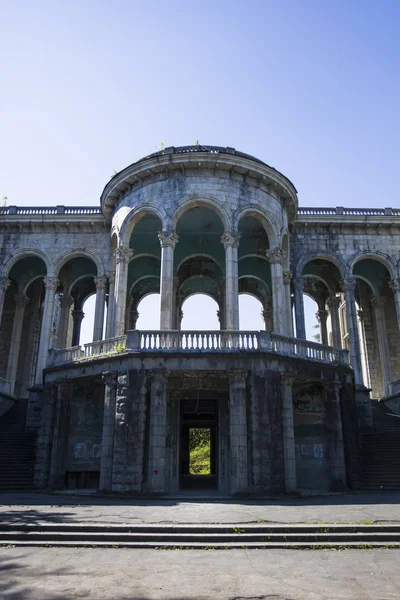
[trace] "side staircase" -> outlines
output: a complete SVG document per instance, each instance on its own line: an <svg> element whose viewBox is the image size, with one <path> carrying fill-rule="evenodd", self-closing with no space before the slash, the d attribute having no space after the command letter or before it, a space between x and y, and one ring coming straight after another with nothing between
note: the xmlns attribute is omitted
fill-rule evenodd
<svg viewBox="0 0 400 600"><path fill-rule="evenodd" d="M28 400L21 399L16 401L13 407L0 418L0 491L25 491L33 489L33 485L35 453L36 432L25 429Z"/></svg>
<svg viewBox="0 0 400 600"><path fill-rule="evenodd" d="M372 405L373 427L371 431L367 432L362 435L362 451L361 458L363 481L363 489L369 491L400 491L400 416L392 415L387 408L384 403L375 400L371 400Z"/></svg>

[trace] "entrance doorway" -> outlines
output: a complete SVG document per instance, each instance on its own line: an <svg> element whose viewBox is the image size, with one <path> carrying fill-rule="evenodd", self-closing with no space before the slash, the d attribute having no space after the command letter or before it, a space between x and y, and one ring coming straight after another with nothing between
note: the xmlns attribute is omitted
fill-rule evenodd
<svg viewBox="0 0 400 600"><path fill-rule="evenodd" d="M180 466L180 481L181 489L188 490L209 490L218 488L217 464L218 428L218 404L216 400L183 400L181 404L180 421L181 425Z"/></svg>

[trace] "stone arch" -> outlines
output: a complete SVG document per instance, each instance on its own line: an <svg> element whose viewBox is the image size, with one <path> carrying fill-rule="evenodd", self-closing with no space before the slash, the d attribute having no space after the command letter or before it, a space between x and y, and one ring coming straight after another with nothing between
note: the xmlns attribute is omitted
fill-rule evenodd
<svg viewBox="0 0 400 600"><path fill-rule="evenodd" d="M396 264L391 257L378 250L371 252L360 251L354 254L347 262L349 272L352 273L355 265L362 260L369 259L375 260L380 263L384 265L387 269L392 279L396 276Z"/></svg>
<svg viewBox="0 0 400 600"><path fill-rule="evenodd" d="M208 259L214 263L218 268L222 277L223 271L220 265L216 259L211 255L206 254L202 253L195 253L197 254L192 254L187 256L180 261L176 267L176 273L178 273L180 269L184 264L190 260L195 259L199 259L204 258Z"/></svg>
<svg viewBox="0 0 400 600"><path fill-rule="evenodd" d="M242 210L238 209L233 216L233 229L238 230L241 219L246 216L252 216L260 221L260 222L264 228L268 238L270 248L274 247L278 245L279 237L275 228L268 215L257 206L250 205Z"/></svg>
<svg viewBox="0 0 400 600"><path fill-rule="evenodd" d="M210 209L217 214L221 221L225 231L231 229L231 218L225 206L219 200L212 196L204 195L191 195L180 200L171 220L171 225L172 229L176 229L179 219L189 210L201 206Z"/></svg>
<svg viewBox="0 0 400 600"><path fill-rule="evenodd" d="M349 276L349 272L347 266L342 259L332 252L324 250L316 250L308 253L301 258L297 264L296 269L296 276L300 278L303 274L303 271L306 264L311 261L317 259L326 260L330 262L335 265L338 269L342 278Z"/></svg>
<svg viewBox="0 0 400 600"><path fill-rule="evenodd" d="M129 246L132 233L137 223L146 215L153 215L159 218L161 225L161 229L167 229L167 214L164 208L153 204L150 203L142 205L133 208L127 213L120 227L118 239L119 239L119 245Z"/></svg>
<svg viewBox="0 0 400 600"><path fill-rule="evenodd" d="M42 260L46 266L47 276L53 276L55 270L53 262L49 256L45 253L40 250L31 248L24 248L17 251L8 257L4 263L2 271L2 275L7 277L9 273L12 268L20 259L32 257L36 257Z"/></svg>
<svg viewBox="0 0 400 600"><path fill-rule="evenodd" d="M93 252L89 250L85 249L77 249L73 250L69 250L63 253L55 260L54 270L57 276L58 275L62 267L70 260L74 258L86 258L93 261L96 266L97 270L97 276L104 276L104 268L103 263L99 256Z"/></svg>

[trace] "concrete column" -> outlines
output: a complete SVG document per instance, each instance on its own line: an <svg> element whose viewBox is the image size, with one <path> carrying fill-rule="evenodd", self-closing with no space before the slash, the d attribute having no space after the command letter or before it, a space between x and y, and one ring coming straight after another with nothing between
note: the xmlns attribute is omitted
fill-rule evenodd
<svg viewBox="0 0 400 600"><path fill-rule="evenodd" d="M385 298L379 297L373 297L371 302L374 312L380 359L383 379L385 395L389 395L391 392L391 383L393 379L391 365L389 348L386 324L385 314L384 310Z"/></svg>
<svg viewBox="0 0 400 600"><path fill-rule="evenodd" d="M243 494L248 493L249 489L248 474L248 444L247 421L246 390L246 383L247 371L229 371L230 390L229 405L230 449L230 490L232 494Z"/></svg>
<svg viewBox="0 0 400 600"><path fill-rule="evenodd" d="M108 300L107 319L106 324L105 339L112 337L114 320L115 300L115 271L108 271L109 289Z"/></svg>
<svg viewBox="0 0 400 600"><path fill-rule="evenodd" d="M55 294L59 284L59 280L55 277L44 277L45 293L40 338L37 363L36 372L36 383L42 384L43 374L43 370L47 363L53 315L54 313L54 308Z"/></svg>
<svg viewBox="0 0 400 600"><path fill-rule="evenodd" d="M93 341L95 341L103 339L104 320L105 306L105 296L107 284L107 277L94 277L94 281L96 286L96 292L95 313L94 322L93 337Z"/></svg>
<svg viewBox="0 0 400 600"><path fill-rule="evenodd" d="M85 315L85 314L82 309L78 309L76 310L72 310L73 326L72 341L71 346L75 346L79 344L81 328L82 321Z"/></svg>
<svg viewBox="0 0 400 600"><path fill-rule="evenodd" d="M29 301L29 300L25 295L21 293L14 296L15 304L15 309L10 347L7 370L7 380L10 384L11 393L13 394L15 390L15 386L21 342L25 308Z"/></svg>
<svg viewBox="0 0 400 600"><path fill-rule="evenodd" d="M326 418L329 435L330 473L331 471L331 491L344 491L346 488L346 473L344 451L340 401L340 393L341 385L339 381L328 382L326 389Z"/></svg>
<svg viewBox="0 0 400 600"><path fill-rule="evenodd" d="M328 314L329 314L327 310L323 309L319 309L316 314L316 317L320 325L321 340L321 344L328 345L327 321Z"/></svg>
<svg viewBox="0 0 400 600"><path fill-rule="evenodd" d="M63 489L65 486L65 462L67 451L69 423L69 411L70 399L72 391L72 384L61 382L57 384L58 389L57 394L57 398L55 410L54 426L53 441L52 446L50 467L49 486L54 489Z"/></svg>
<svg viewBox="0 0 400 600"><path fill-rule="evenodd" d="M41 406L40 426L39 428L36 446L36 455L34 481L35 488L44 489L48 487L51 458L52 444L54 432L54 426L55 410L57 402L57 386L54 384L46 384L43 390L43 402Z"/></svg>
<svg viewBox="0 0 400 600"><path fill-rule="evenodd" d="M306 339L306 329L305 325L304 304L303 296L304 286L304 281L303 277L296 277L294 280L294 301L295 309L296 331L296 337L300 339Z"/></svg>
<svg viewBox="0 0 400 600"><path fill-rule="evenodd" d="M297 488L296 462L295 449L295 441L294 428L292 387L293 383L293 377L282 373L282 413L283 435L284 464L285 484L285 488L286 492L294 492Z"/></svg>
<svg viewBox="0 0 400 600"><path fill-rule="evenodd" d="M363 385L362 373L361 354L360 343L358 334L357 317L354 291L357 282L355 278L350 278L352 277L341 280L341 285L345 294L347 325L350 347L350 355L351 363L354 373L355 385Z"/></svg>
<svg viewBox="0 0 400 600"><path fill-rule="evenodd" d="M398 325L400 331L400 279L392 279L389 283L390 286L394 293L395 299L396 308ZM1 305L0 308L1 310ZM1 318L1 313L0 316Z"/></svg>
<svg viewBox="0 0 400 600"><path fill-rule="evenodd" d="M114 441L115 421L116 405L117 373L109 371L103 373L102 378L105 384L103 425L102 438L99 489L102 491L112 491L113 457Z"/></svg>
<svg viewBox="0 0 400 600"><path fill-rule="evenodd" d="M327 299L327 303L331 319L332 335L332 340L333 346L337 348L341 348L342 346L340 327L339 312L339 306L341 302L341 298L333 295Z"/></svg>
<svg viewBox="0 0 400 600"><path fill-rule="evenodd" d="M371 388L371 383L369 373L369 363L368 350L366 341L365 330L365 316L363 310L357 310L357 319L359 336L360 340L361 356L361 360L363 379L364 384L369 388Z"/></svg>
<svg viewBox="0 0 400 600"><path fill-rule="evenodd" d="M57 342L57 347L60 349L65 348L67 343L68 326L69 324L70 310L73 303L73 299L71 296L64 294L60 300L60 315L58 327Z"/></svg>
<svg viewBox="0 0 400 600"><path fill-rule="evenodd" d="M266 251L267 258L270 264L273 301L273 332L285 336L290 336L290 332L288 331L285 298L283 280L283 273L282 264L285 258L286 254L281 248L277 247Z"/></svg>
<svg viewBox="0 0 400 600"><path fill-rule="evenodd" d="M111 337L122 336L125 332L126 299L127 298L128 268L129 263L134 253L133 249L120 246L115 250L115 258L116 268L114 292L114 329Z"/></svg>
<svg viewBox="0 0 400 600"><path fill-rule="evenodd" d="M136 308L132 308L130 312L130 325L131 329L136 329L137 327L137 322L139 317L139 313L137 309Z"/></svg>
<svg viewBox="0 0 400 600"><path fill-rule="evenodd" d="M273 327L272 320L272 304L271 299L272 298L268 297L265 302L262 312L262 317L264 321L265 325L265 330L269 332L271 332Z"/></svg>
<svg viewBox="0 0 400 600"><path fill-rule="evenodd" d="M174 279L173 275L174 251L175 246L178 241L178 237L175 231L161 231L158 235L161 247L161 270L160 293L160 329L163 330L173 329L174 291Z"/></svg>
<svg viewBox="0 0 400 600"><path fill-rule="evenodd" d="M225 249L225 261L226 265L225 282L225 326L226 330L239 330L239 312L238 289L238 251L240 235L237 231L225 231L221 237L221 241Z"/></svg>
<svg viewBox="0 0 400 600"><path fill-rule="evenodd" d="M294 334L293 325L292 309L291 294L291 282L294 275L289 271L284 271L283 274L284 293L286 304L285 313L286 311L286 323L288 334L292 338Z"/></svg>
<svg viewBox="0 0 400 600"><path fill-rule="evenodd" d="M6 292L8 288L11 284L11 281L6 277L0 277L0 326L1 324L2 316Z"/></svg>
<svg viewBox="0 0 400 600"><path fill-rule="evenodd" d="M151 371L151 392L149 422L149 427L148 468L148 480L147 484L149 493L165 493L168 479L166 458L167 458L166 436L167 430L167 371Z"/></svg>

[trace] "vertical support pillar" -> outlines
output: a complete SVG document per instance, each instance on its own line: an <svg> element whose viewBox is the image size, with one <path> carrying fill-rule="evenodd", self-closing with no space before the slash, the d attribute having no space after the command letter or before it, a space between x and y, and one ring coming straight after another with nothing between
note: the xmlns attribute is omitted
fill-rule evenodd
<svg viewBox="0 0 400 600"><path fill-rule="evenodd" d="M304 281L302 277L296 277L294 280L294 297L295 309L296 331L296 337L300 339L306 339L305 317L304 312L304 302L303 297L304 285Z"/></svg>
<svg viewBox="0 0 400 600"><path fill-rule="evenodd" d="M105 334L105 339L112 337L114 320L115 300L114 296L115 296L115 271L108 271L109 288L107 310L107 316Z"/></svg>
<svg viewBox="0 0 400 600"><path fill-rule="evenodd" d="M360 309L357 312L357 320L359 336L360 340L361 356L361 360L363 379L364 384L371 389L371 382L369 372L369 363L368 352L365 333L365 318L364 311Z"/></svg>
<svg viewBox="0 0 400 600"><path fill-rule="evenodd" d="M284 293L286 304L285 310L286 314L286 324L289 337L293 337L294 330L293 327L292 306L291 299L291 282L294 275L289 271L284 271L283 274Z"/></svg>
<svg viewBox="0 0 400 600"><path fill-rule="evenodd" d="M293 377L282 373L282 413L283 435L284 464L285 486L286 492L294 492L297 488L296 461L295 450L294 420L293 418L293 396L292 391L293 381Z"/></svg>
<svg viewBox="0 0 400 600"><path fill-rule="evenodd" d="M385 316L384 308L385 298L379 297L373 297L371 302L374 312L380 359L383 379L385 395L390 395L391 391L392 373L388 340Z"/></svg>
<svg viewBox="0 0 400 600"><path fill-rule="evenodd" d="M49 486L54 489L63 489L65 486L65 461L68 439L69 417L69 410L70 398L72 390L72 384L61 382L57 384L58 390L55 411L54 428L50 467Z"/></svg>
<svg viewBox="0 0 400 600"><path fill-rule="evenodd" d="M55 410L57 402L57 386L53 384L49 385L45 385L43 392L43 402L41 412L40 424L36 446L36 456L34 480L35 488L43 489L48 487L53 437L54 431L54 424Z"/></svg>
<svg viewBox="0 0 400 600"><path fill-rule="evenodd" d="M14 394L20 349L24 317L25 308L29 301L25 294L19 293L14 296L15 302L15 310L14 317L11 340L8 362L6 379L10 384L11 393Z"/></svg>
<svg viewBox="0 0 400 600"><path fill-rule="evenodd" d="M226 265L225 282L225 326L226 330L239 330L239 312L238 289L238 250L240 237L240 233L233 231L225 231L221 237L221 241L225 250L225 261Z"/></svg>
<svg viewBox="0 0 400 600"><path fill-rule="evenodd" d="M0 325L1 325L4 303L6 292L11 283L11 281L6 277L0 277Z"/></svg>
<svg viewBox="0 0 400 600"><path fill-rule="evenodd" d="M265 303L262 311L262 315L265 325L265 329L267 332L271 332L273 327L272 320L272 306L271 299L272 298L268 297Z"/></svg>
<svg viewBox="0 0 400 600"><path fill-rule="evenodd" d="M94 281L96 286L96 294L95 311L94 322L93 337L93 341L97 341L103 339L104 320L105 306L105 297L107 282L107 277L94 277Z"/></svg>
<svg viewBox="0 0 400 600"><path fill-rule="evenodd" d="M327 426L329 433L330 472L331 474L331 491L344 491L346 488L346 473L344 451L340 401L340 394L341 386L340 382L335 380L327 385L326 390L327 410L326 414Z"/></svg>
<svg viewBox="0 0 400 600"><path fill-rule="evenodd" d="M283 272L282 265L285 258L286 254L281 248L276 247L266 251L267 258L270 264L273 300L273 331L281 335L288 336L290 335L287 326L286 304L285 299L283 281Z"/></svg>
<svg viewBox="0 0 400 600"><path fill-rule="evenodd" d="M341 348L342 346L340 327L339 312L339 306L341 302L341 298L334 295L332 295L327 299L327 303L331 319L332 337L332 342L333 346L337 348Z"/></svg>
<svg viewBox="0 0 400 600"><path fill-rule="evenodd" d="M103 373L102 378L105 384L104 399L104 409L101 454L99 490L103 491L112 491L112 485L113 457L116 404L117 372L108 371Z"/></svg>
<svg viewBox="0 0 400 600"><path fill-rule="evenodd" d="M44 277L45 294L39 346L35 382L42 385L43 370L46 366L47 362L51 331L52 322L54 310L55 294L59 284L59 280L55 277Z"/></svg>
<svg viewBox="0 0 400 600"><path fill-rule="evenodd" d="M248 493L249 489L248 474L248 454L246 392L246 383L247 371L239 371L229 371L230 388L229 409L230 443L230 490L232 494L243 494Z"/></svg>
<svg viewBox="0 0 400 600"><path fill-rule="evenodd" d="M167 457L166 438L167 428L167 372L163 370L157 371L155 370L150 373L151 377L151 392L149 422L149 438L148 461L148 492L161 494L166 492L166 483L168 479L166 459Z"/></svg>
<svg viewBox="0 0 400 600"><path fill-rule="evenodd" d="M161 270L160 293L160 330L169 330L173 328L174 293L174 279L173 275L174 251L175 246L178 241L178 237L175 231L161 231L158 235L161 247Z"/></svg>
<svg viewBox="0 0 400 600"><path fill-rule="evenodd" d="M321 343L325 345L328 345L327 321L328 314L329 314L327 310L323 309L319 309L316 314L316 317L320 325L321 339Z"/></svg>
<svg viewBox="0 0 400 600"><path fill-rule="evenodd" d="M58 327L57 342L57 347L60 349L66 348L69 320L70 314L70 310L73 303L73 298L65 293L61 298L60 303L60 315Z"/></svg>
<svg viewBox="0 0 400 600"><path fill-rule="evenodd" d="M398 325L400 331L400 278L396 279L392 279L389 283L390 286L394 293L397 317Z"/></svg>
<svg viewBox="0 0 400 600"><path fill-rule="evenodd" d="M71 345L73 346L77 346L79 344L81 328L82 321L85 315L83 311L84 310L78 309L72 311L73 325L72 341Z"/></svg>
<svg viewBox="0 0 400 600"><path fill-rule="evenodd" d="M134 253L133 249L121 246L119 246L115 252L115 259L116 267L114 293L114 329L112 333L112 337L122 336L125 332L125 325L126 307L127 291L128 269L129 262L131 259Z"/></svg>

